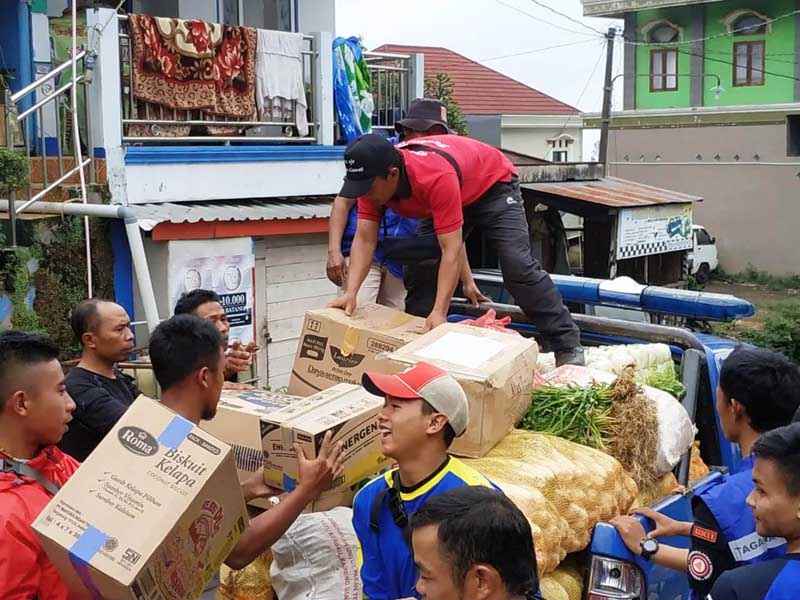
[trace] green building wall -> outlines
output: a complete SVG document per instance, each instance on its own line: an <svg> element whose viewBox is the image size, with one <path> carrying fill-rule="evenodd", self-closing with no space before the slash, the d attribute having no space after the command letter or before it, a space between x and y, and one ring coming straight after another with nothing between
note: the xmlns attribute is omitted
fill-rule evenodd
<svg viewBox="0 0 800 600"><path fill-rule="evenodd" d="M762 105L795 102L795 64L800 58L800 49L796 48L797 30L797 19L791 15L771 24L767 34L756 36L738 36L726 35L725 18L738 9L751 9L770 18L780 17L797 10L795 0L727 0L723 2L666 9L642 11L634 14L636 27L636 41L645 41L641 30L653 21L666 20L682 28L682 40L691 40L690 25L698 12L702 12L704 24L702 37L712 39L705 41L702 51L704 70L702 85L704 106ZM700 74L691 72L692 54L697 52L688 43L674 44L679 50L678 71L678 91L651 92L649 75L651 46L637 46L635 50L636 75L635 90L635 105L637 109L654 109L687 108L691 106L691 91L692 77L697 78ZM764 85L734 87L733 82L733 43L762 39L766 50ZM719 75L723 89L718 98L714 88L716 80L708 75Z"/></svg>

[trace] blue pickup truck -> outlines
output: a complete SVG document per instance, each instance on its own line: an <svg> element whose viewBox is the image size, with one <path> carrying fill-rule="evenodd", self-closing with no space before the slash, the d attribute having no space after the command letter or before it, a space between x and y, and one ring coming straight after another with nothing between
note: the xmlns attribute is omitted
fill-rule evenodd
<svg viewBox="0 0 800 600"><path fill-rule="evenodd" d="M584 346L641 343L664 343L670 346L674 359L679 366L687 393L682 402L697 426L703 460L713 466L707 477L688 485L690 455L685 456L676 468L676 476L687 491L663 498L652 505L655 510L676 519L692 521L691 497L736 469L741 459L739 448L725 439L716 411L715 393L721 364L738 342L699 331L712 322L726 322L754 315L754 305L733 296L640 285L628 279L608 281L577 277L552 276L581 331ZM643 561L628 550L614 528L602 522L596 526L589 546L583 553L585 600L674 600L690 598L686 575ZM480 315L488 308L496 309L499 317L509 315L512 319L512 327L524 335L535 337L536 331L502 285L502 279L497 271L480 271L475 274L479 287L493 301L477 309L457 298L451 305L449 320L455 322ZM689 547L688 537L675 537L662 542L679 547ZM642 518L645 529L652 529L652 524Z"/></svg>

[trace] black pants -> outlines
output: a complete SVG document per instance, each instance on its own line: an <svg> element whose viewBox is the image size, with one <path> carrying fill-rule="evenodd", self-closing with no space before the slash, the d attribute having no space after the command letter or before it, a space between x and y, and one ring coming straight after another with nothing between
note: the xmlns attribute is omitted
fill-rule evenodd
<svg viewBox="0 0 800 600"><path fill-rule="evenodd" d="M497 182L478 201L464 208L463 238L467 238L476 225L480 225L482 231L497 253L505 286L523 311L540 332L538 339L545 352L570 349L580 344L579 331L563 302L560 294L549 276L531 255L529 233L518 180L507 183ZM407 289L406 312L426 318L434 306L437 286L439 260L433 260L405 267L404 280ZM432 220L423 220L419 225L417 234L431 234L433 230Z"/></svg>

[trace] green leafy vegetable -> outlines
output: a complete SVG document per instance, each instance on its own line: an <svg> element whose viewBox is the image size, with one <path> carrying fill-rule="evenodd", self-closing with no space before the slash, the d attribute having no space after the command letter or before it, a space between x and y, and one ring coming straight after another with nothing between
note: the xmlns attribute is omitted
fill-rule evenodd
<svg viewBox="0 0 800 600"><path fill-rule="evenodd" d="M575 385L561 386L546 386L535 390L532 396L532 404L521 424L521 428L554 435L581 444L603 450L608 442L605 433L612 421L610 415L613 396L612 385L596 383L586 387L580 387Z"/></svg>

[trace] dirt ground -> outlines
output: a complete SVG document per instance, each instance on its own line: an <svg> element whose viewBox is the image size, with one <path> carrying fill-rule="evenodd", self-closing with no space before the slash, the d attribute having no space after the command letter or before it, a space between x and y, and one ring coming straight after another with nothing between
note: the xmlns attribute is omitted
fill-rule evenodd
<svg viewBox="0 0 800 600"><path fill-rule="evenodd" d="M704 291L725 294L730 294L749 301L756 306L756 312L754 316L740 322L741 327L759 328L768 315L777 307L790 303L800 303L800 290L788 290L774 291L762 286L754 284L729 283L712 279L705 287Z"/></svg>

